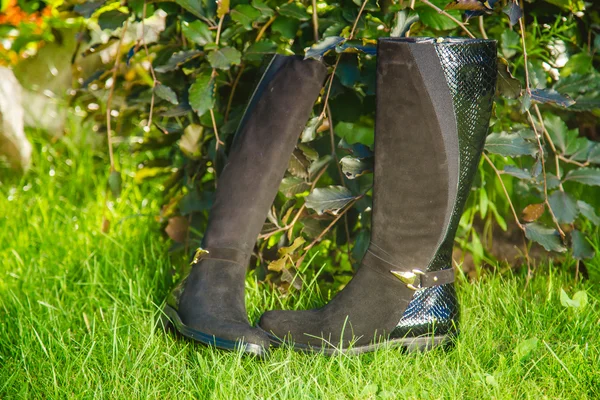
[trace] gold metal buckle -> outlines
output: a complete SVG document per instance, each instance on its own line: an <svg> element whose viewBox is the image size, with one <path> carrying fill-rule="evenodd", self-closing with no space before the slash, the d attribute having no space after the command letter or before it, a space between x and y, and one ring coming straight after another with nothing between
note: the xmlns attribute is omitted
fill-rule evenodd
<svg viewBox="0 0 600 400"><path fill-rule="evenodd" d="M195 264L199 262L202 258L204 255L209 254L209 251L205 249L201 248L198 248L194 256L193 260L191 264Z"/></svg>
<svg viewBox="0 0 600 400"><path fill-rule="evenodd" d="M408 288L415 291L421 289L421 276L426 274L422 271L417 269L413 269L412 271L390 271L393 275L399 279L404 283L405 283Z"/></svg>

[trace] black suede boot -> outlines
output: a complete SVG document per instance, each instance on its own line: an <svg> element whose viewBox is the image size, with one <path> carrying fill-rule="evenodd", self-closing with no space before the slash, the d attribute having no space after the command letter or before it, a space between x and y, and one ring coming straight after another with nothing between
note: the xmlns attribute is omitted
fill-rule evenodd
<svg viewBox="0 0 600 400"><path fill-rule="evenodd" d="M173 291L167 301L164 311L180 333L197 341L224 349L242 348L246 352L263 356L269 345L268 338L263 332L249 325L245 303L244 290L247 265L258 236L285 172L291 154L308 118L321 89L328 70L323 64L314 60L304 60L300 57L288 57L277 55L273 59L258 86L240 124L226 164L219 178L215 201L210 212L208 226L203 238L203 247L189 274Z"/></svg>
<svg viewBox="0 0 600 400"><path fill-rule="evenodd" d="M288 338L296 350L323 351L326 355L341 352L359 353L371 351L388 342L412 349L421 349L448 343L458 332L458 303L453 283L452 248L457 227L476 172L488 129L496 81L496 42L491 40L411 38L381 38L378 44L374 187L371 243L357 274L345 288L323 308L309 311L273 311L263 314L259 325L275 343Z"/></svg>

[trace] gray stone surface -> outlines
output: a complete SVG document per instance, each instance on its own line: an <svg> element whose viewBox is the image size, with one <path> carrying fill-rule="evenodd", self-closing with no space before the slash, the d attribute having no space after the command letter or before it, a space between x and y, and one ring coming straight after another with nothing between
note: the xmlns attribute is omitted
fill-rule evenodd
<svg viewBox="0 0 600 400"><path fill-rule="evenodd" d="M0 159L8 164L15 169L25 170L29 167L31 160L32 147L24 132L24 113L22 105L22 88L11 70L6 68L0 67Z"/></svg>

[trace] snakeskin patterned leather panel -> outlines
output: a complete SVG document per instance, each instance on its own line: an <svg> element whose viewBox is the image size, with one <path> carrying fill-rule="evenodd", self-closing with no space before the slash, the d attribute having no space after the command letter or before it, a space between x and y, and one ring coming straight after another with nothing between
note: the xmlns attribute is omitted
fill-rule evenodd
<svg viewBox="0 0 600 400"><path fill-rule="evenodd" d="M437 335L452 335L457 333L459 316L459 309L455 289L453 284L445 284L447 285L438 286L417 291L405 312L401 320L392 333L390 338L400 338L408 336L419 336L434 333Z"/></svg>
<svg viewBox="0 0 600 400"><path fill-rule="evenodd" d="M497 53L495 41L471 40L434 44L453 99L459 138L460 162L460 172L456 205L453 212L445 238L429 266L428 271L440 270L452 265L452 249L457 228L476 173L488 130L496 84L497 69L496 64ZM459 306L453 283L442 286L424 289L417 291L399 323L393 332L391 337L417 336L430 333L434 330L436 335L442 335L456 333L458 328Z"/></svg>

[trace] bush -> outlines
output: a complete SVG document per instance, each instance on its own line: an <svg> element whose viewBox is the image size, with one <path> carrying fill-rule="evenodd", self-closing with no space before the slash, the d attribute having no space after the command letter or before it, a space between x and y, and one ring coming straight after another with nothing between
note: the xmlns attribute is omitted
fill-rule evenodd
<svg viewBox="0 0 600 400"><path fill-rule="evenodd" d="M34 44L55 38L56 26L79 26L79 53L86 55L102 52L110 60L92 75L79 77L68 101L87 111L87 119L94 122L96 129L132 148L141 161L131 184L150 179L161 183L164 193L162 214L167 232L174 240L197 246L206 223L217 177L246 104L270 54L301 54L326 60L332 73L298 144L257 247L259 276L288 289L303 260L313 258L316 266L335 259L329 274L334 281L345 281L368 245L375 89L375 42L381 36L472 36L498 39L499 82L495 113L475 186L462 220L457 242L472 253L477 264L494 258L489 252L492 230L520 230L526 238L557 254L568 251L579 261L595 256L587 237L597 233L600 177L600 144L595 142L600 100L598 9L580 0L530 0L520 5L512 0L464 1L433 0L399 1L350 0L301 2L276 0L222 1L178 0L168 2L133 0L129 1L29 1L29 11L44 16L36 31L26 27L31 23L2 19L13 27L0 31L11 37L11 62ZM119 194L122 174L110 148L111 187L114 196ZM335 207L325 206L323 200L334 200ZM173 249L190 248L179 242ZM530 242L522 248L527 256Z"/></svg>

